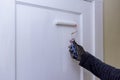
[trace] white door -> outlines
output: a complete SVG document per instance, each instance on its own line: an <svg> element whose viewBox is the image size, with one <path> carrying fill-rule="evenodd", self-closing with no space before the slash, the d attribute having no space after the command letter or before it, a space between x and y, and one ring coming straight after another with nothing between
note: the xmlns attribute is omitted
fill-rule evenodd
<svg viewBox="0 0 120 80"><path fill-rule="evenodd" d="M16 72L17 80L80 80L80 75L81 73L79 65L75 61L71 59L68 48L69 44L69 40L71 39L71 33L76 31L77 30L78 31L75 36L76 40L80 43L81 43L82 39L85 40L85 45L90 48L88 48L91 53L92 51L92 40L93 34L92 36L93 27L92 22L93 24L92 13L92 3L84 2L86 1L74 0L54 0L56 1L50 0L25 0L27 1L22 0L18 0L17 2L16 9L16 50L17 48L16 57ZM87 29L84 32L83 28ZM83 35L84 33L85 37Z"/></svg>
<svg viewBox="0 0 120 80"><path fill-rule="evenodd" d="M98 53L103 51L102 50L102 29L101 22L102 24L101 11L102 13L101 5L102 3L98 4L100 0L95 1L89 0L9 0L10 3L11 4L6 3L8 0L4 0L1 8L3 8L2 13L0 20L0 22L4 22L0 24L0 37L0 44L5 45L0 47L0 54L1 58L0 63L0 75L3 77L0 77L1 80L95 80L95 78L88 71L84 70L78 66L79 62L74 61L70 56L68 48L69 44L69 40L73 37L74 37L79 44L83 45L85 49L91 53L91 54L96 55L95 52L98 52L97 56L102 55ZM71 32L76 32L77 30L77 32L74 36L71 36ZM101 15L97 17L94 16L99 15ZM95 4L97 3L98 5Z"/></svg>

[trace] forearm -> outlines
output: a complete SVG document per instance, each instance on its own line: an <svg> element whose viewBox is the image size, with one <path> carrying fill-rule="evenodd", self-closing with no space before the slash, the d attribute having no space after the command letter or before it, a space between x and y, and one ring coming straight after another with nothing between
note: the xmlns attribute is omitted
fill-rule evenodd
<svg viewBox="0 0 120 80"><path fill-rule="evenodd" d="M102 80L120 80L120 70L119 69L115 69L115 68L108 65L104 63L90 54L86 52L87 53L85 53L81 56L80 65L88 70L98 77Z"/></svg>

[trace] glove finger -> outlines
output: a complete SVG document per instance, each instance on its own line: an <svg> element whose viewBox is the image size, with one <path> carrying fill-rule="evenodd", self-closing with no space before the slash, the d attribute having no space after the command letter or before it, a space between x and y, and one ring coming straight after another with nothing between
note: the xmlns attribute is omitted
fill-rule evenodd
<svg viewBox="0 0 120 80"><path fill-rule="evenodd" d="M69 49L70 54L73 54L73 50Z"/></svg>
<svg viewBox="0 0 120 80"><path fill-rule="evenodd" d="M75 54L71 54L71 56L74 60L75 59L77 58L73 55Z"/></svg>
<svg viewBox="0 0 120 80"><path fill-rule="evenodd" d="M76 46L78 46L78 43L74 40L72 43Z"/></svg>

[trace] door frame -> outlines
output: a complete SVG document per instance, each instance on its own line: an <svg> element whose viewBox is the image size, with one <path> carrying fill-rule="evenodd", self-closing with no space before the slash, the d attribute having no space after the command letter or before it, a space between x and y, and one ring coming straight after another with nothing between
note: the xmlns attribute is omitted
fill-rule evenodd
<svg viewBox="0 0 120 80"><path fill-rule="evenodd" d="M0 63L0 66L4 65L3 72L5 74L0 73L0 75L7 75L4 77L0 78L2 80L16 80L15 76L16 66L15 68L16 64L15 65L16 61L16 56L15 58L16 54L15 55L16 51L16 39L15 34L16 34L15 30L16 22L15 16L16 18L16 0L2 0L0 4L0 12L3 12L0 14L2 17L1 19L0 17L0 22L3 22L1 23L0 24L0 44L6 45L6 47L0 47L0 54L1 52L0 56L2 56L2 60L6 62L4 63ZM93 55L94 55L100 59L103 60L103 55L104 57L103 52L103 0L95 0L91 1L87 0L85 1L92 2L93 4L93 8L94 6L93 11L95 16L93 17L95 18L93 18L95 22L93 22L94 26L94 30L93 32L94 36L94 40L93 40L95 44L94 45L93 47L94 51ZM5 38L2 37L5 36ZM8 79L6 78L7 76L8 78ZM8 55L10 56L5 56ZM7 67L7 72L6 70ZM9 69L8 67L9 65ZM95 80L95 78L93 79ZM9 31L6 31L7 30Z"/></svg>

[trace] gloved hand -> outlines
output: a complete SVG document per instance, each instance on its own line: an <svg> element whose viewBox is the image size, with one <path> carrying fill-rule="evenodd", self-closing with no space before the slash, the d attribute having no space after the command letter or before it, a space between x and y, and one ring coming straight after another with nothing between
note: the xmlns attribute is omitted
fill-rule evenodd
<svg viewBox="0 0 120 80"><path fill-rule="evenodd" d="M82 60L81 59L81 55L85 53L85 51L82 46L81 46L76 43L74 39L70 40L71 45L69 47L69 51L72 58L78 61Z"/></svg>

